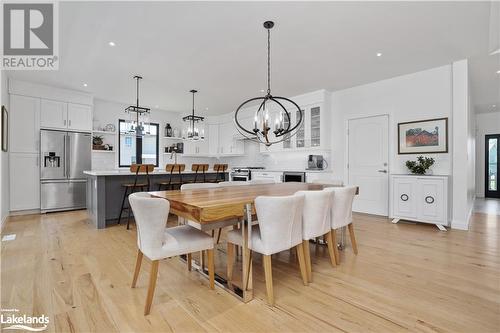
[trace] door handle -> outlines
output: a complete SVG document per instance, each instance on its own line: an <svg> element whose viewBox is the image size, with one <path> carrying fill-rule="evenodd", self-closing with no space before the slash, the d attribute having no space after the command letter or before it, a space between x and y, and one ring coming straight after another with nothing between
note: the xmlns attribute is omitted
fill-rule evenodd
<svg viewBox="0 0 500 333"><path fill-rule="evenodd" d="M378 172L383 173L387 173L387 170L378 170Z"/></svg>
<svg viewBox="0 0 500 333"><path fill-rule="evenodd" d="M68 135L66 136L67 140L66 151L66 155L67 177L71 176L70 175L70 136Z"/></svg>

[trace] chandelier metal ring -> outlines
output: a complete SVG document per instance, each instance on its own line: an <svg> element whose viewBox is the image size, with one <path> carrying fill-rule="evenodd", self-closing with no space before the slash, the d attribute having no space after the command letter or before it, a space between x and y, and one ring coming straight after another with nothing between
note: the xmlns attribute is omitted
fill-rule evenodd
<svg viewBox="0 0 500 333"><path fill-rule="evenodd" d="M270 29L274 27L274 22L270 21L266 21L263 25L267 32L267 93L265 96L250 98L239 105L235 112L234 119L238 132L246 138L269 146L283 141L288 139L297 133L300 127L303 126L303 112L295 102L288 98L271 95L270 78ZM245 128L239 119L240 113L250 107L248 104L262 100L262 101L255 112L254 117L254 128ZM270 112L274 112L268 108L270 103L274 103L279 106L278 111L274 110L275 116L274 121L274 127L272 130L270 123ZM285 102L290 103L296 111L297 116L295 120L296 123L292 126L292 113L284 106Z"/></svg>

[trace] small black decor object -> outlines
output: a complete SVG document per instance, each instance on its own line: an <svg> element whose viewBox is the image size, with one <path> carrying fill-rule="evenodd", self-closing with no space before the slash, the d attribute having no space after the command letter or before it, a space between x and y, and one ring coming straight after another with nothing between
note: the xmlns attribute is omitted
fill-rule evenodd
<svg viewBox="0 0 500 333"><path fill-rule="evenodd" d="M95 136L93 136L93 145L102 145L103 143L103 137L99 135Z"/></svg>
<svg viewBox="0 0 500 333"><path fill-rule="evenodd" d="M418 156L416 161L408 161L406 162L406 166L410 171L413 174L423 175L426 174L427 170L434 164L435 160L432 158L430 158L422 156Z"/></svg>

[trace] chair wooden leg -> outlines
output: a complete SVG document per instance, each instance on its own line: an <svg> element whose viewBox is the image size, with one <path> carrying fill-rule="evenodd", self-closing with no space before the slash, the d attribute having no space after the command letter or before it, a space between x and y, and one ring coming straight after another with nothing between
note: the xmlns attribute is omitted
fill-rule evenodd
<svg viewBox="0 0 500 333"><path fill-rule="evenodd" d="M235 245L231 243L228 242L227 245L227 279L228 283L231 283L232 279L233 272L234 266L234 259L235 261L234 253Z"/></svg>
<svg viewBox="0 0 500 333"><path fill-rule="evenodd" d="M207 251L208 263L209 281L210 289L214 289L215 286L214 281L214 275L215 277L214 270L214 250L212 249L208 249Z"/></svg>
<svg viewBox="0 0 500 333"><path fill-rule="evenodd" d="M153 260L152 263L148 289L145 307L144 314L144 315L148 315L150 312L151 307L155 289L158 271L159 260Z"/></svg>
<svg viewBox="0 0 500 333"><path fill-rule="evenodd" d="M339 251L337 246L337 242L336 231L337 230L333 229L331 231L333 246L334 244L334 252L336 264L339 265L340 263L340 256Z"/></svg>
<svg viewBox="0 0 500 333"><path fill-rule="evenodd" d="M192 269L192 257L191 253L189 253L186 255L187 261L187 265L188 271L191 271Z"/></svg>
<svg viewBox="0 0 500 333"><path fill-rule="evenodd" d="M246 274L244 278L244 286L245 290L248 290L248 286L250 277L250 273L252 264L252 251L250 250L248 250L247 262L243 264L245 264L247 268L246 270Z"/></svg>
<svg viewBox="0 0 500 333"><path fill-rule="evenodd" d="M143 253L142 253L139 248L137 255L136 264L133 279L132 283L131 288L135 288L136 284L139 274L143 257Z"/></svg>
<svg viewBox="0 0 500 333"><path fill-rule="evenodd" d="M206 252L202 250L201 252L200 250L200 265L203 272L205 268L205 257L204 252Z"/></svg>
<svg viewBox="0 0 500 333"><path fill-rule="evenodd" d="M272 264L271 255L263 255L264 269L265 273L265 277L267 296L269 305L274 306L275 301L274 300L273 286L272 273Z"/></svg>
<svg viewBox="0 0 500 333"><path fill-rule="evenodd" d="M358 253L357 244L355 237L353 226L353 225L351 222L348 226L351 242L352 247L355 255L359 254Z"/></svg>
<svg viewBox="0 0 500 333"><path fill-rule="evenodd" d="M312 282L312 265L311 260L310 249L309 240L303 240L303 244L305 260L307 272L308 280L310 282Z"/></svg>
<svg viewBox="0 0 500 333"><path fill-rule="evenodd" d="M305 262L303 244L301 243L296 246L296 247L300 270L303 281L303 284L307 286L308 284L307 271Z"/></svg>
<svg viewBox="0 0 500 333"><path fill-rule="evenodd" d="M335 251L336 245L334 240L333 239L332 234L329 230L329 232L325 234L327 242L328 250L330 258L331 264L331 265L335 267L336 265L336 260Z"/></svg>

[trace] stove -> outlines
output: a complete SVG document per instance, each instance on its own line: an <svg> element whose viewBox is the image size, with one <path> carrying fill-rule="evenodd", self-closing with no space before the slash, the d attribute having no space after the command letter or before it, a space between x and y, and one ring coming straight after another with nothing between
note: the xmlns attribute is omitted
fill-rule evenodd
<svg viewBox="0 0 500 333"><path fill-rule="evenodd" d="M265 168L263 167L232 167L230 173L230 180L233 181L247 181L251 179L251 171L254 170L261 170Z"/></svg>

